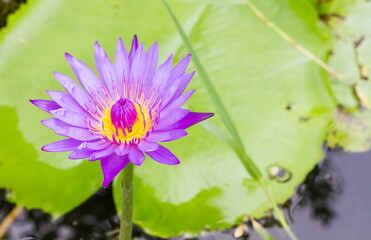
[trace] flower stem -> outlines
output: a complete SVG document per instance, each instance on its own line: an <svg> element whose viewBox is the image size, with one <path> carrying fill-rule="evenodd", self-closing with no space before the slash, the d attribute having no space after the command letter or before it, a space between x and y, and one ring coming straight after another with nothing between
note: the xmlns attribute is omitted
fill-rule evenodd
<svg viewBox="0 0 371 240"><path fill-rule="evenodd" d="M130 163L123 169L122 174L121 184L122 190L122 201L121 220L120 229L119 240L128 240L132 239L132 226L133 204L133 165L134 164Z"/></svg>
<svg viewBox="0 0 371 240"><path fill-rule="evenodd" d="M273 195L269 187L266 182L262 179L260 179L259 182L263 189L269 201L278 220L282 226L282 227L286 232L289 237L293 240L297 240L297 238L291 229L286 220L281 210L274 199Z"/></svg>

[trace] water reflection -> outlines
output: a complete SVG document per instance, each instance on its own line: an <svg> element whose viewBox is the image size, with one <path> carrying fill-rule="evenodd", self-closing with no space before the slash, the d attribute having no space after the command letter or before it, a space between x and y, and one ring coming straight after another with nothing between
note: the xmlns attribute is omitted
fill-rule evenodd
<svg viewBox="0 0 371 240"><path fill-rule="evenodd" d="M324 161L317 165L306 178L303 184L300 185L297 189L297 193L299 200L296 206L303 208L308 206L311 210L311 214L314 219L320 221L323 226L329 226L331 223L338 215L333 205L343 192L344 179L343 178L340 171L333 165L333 160L327 157Z"/></svg>

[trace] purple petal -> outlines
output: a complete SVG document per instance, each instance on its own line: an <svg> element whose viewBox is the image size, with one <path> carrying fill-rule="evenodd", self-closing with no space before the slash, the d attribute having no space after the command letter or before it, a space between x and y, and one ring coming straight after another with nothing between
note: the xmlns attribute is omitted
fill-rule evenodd
<svg viewBox="0 0 371 240"><path fill-rule="evenodd" d="M163 98L162 105L164 108L175 99L179 97L181 95L188 85L193 76L194 76L195 72L191 72L183 77L175 79L175 80L171 82L170 86L168 86L166 90L166 94L163 95Z"/></svg>
<svg viewBox="0 0 371 240"><path fill-rule="evenodd" d="M89 130L81 128L73 127L69 127L65 128L55 131L56 134L63 136L68 137L79 140L84 141L90 141L98 139L89 131Z"/></svg>
<svg viewBox="0 0 371 240"><path fill-rule="evenodd" d="M191 59L192 55L193 54L189 54L181 60L173 69L171 73L171 78L176 79L177 79L185 75L186 73L186 69Z"/></svg>
<svg viewBox="0 0 371 240"><path fill-rule="evenodd" d="M146 67L145 77L144 77L146 81L144 85L148 88L145 90L148 90L149 86L151 86L152 83L155 75L158 63L159 52L158 48L158 44L156 41L148 50L146 56L147 64L146 62L147 69Z"/></svg>
<svg viewBox="0 0 371 240"><path fill-rule="evenodd" d="M141 140L139 144L137 146L139 150L145 152L149 152L154 151L158 149L160 145L158 143L154 142L149 142L145 140Z"/></svg>
<svg viewBox="0 0 371 240"><path fill-rule="evenodd" d="M137 83L144 84L144 76L146 64L146 58L145 51L143 43L140 43L140 45L137 50L135 54L131 65L129 81L129 84L131 84L130 82L133 81ZM137 84L134 84L135 87L137 87ZM136 89L134 89L134 92L136 92Z"/></svg>
<svg viewBox="0 0 371 240"><path fill-rule="evenodd" d="M58 109L50 111L51 114L57 118L71 125L83 128L87 128L86 122L86 118L84 117L79 113L78 113L68 110L61 108L59 109Z"/></svg>
<svg viewBox="0 0 371 240"><path fill-rule="evenodd" d="M154 129L159 130L164 130L171 129L168 127L172 125L175 123L186 116L188 114L191 112L190 110L186 109L179 108L170 114L170 115L163 119L160 118L160 120L158 126Z"/></svg>
<svg viewBox="0 0 371 240"><path fill-rule="evenodd" d="M103 98L105 96L102 91L102 88L105 87L103 83L99 81L93 70L90 69L86 64L70 55L71 54L66 53L65 55L66 59L69 63L75 74L77 78L86 91L92 95L96 96L100 96L99 95Z"/></svg>
<svg viewBox="0 0 371 240"><path fill-rule="evenodd" d="M195 112L191 112L183 118L181 120L170 126L168 127L171 129L185 129L195 124L211 117L214 116L214 113L203 113Z"/></svg>
<svg viewBox="0 0 371 240"><path fill-rule="evenodd" d="M70 153L68 157L73 160L88 158L93 152L94 151L83 149L78 149L74 150L74 151Z"/></svg>
<svg viewBox="0 0 371 240"><path fill-rule="evenodd" d="M59 119L55 118L48 118L46 119L41 121L42 124L47 127L53 130L59 130L63 128L70 127L72 127L73 126L64 122Z"/></svg>
<svg viewBox="0 0 371 240"><path fill-rule="evenodd" d="M169 56L169 58L161 65L160 65L154 77L153 84L154 82L155 88L158 88L161 94L163 91L163 90L167 89L167 84L170 77L171 71L173 64L173 54Z"/></svg>
<svg viewBox="0 0 371 240"><path fill-rule="evenodd" d="M100 150L105 149L111 146L113 144L100 140L102 139L98 139L98 140L88 142L84 142L82 146L81 145L81 149L96 150Z"/></svg>
<svg viewBox="0 0 371 240"><path fill-rule="evenodd" d="M74 139L65 139L60 141L59 141L48 144L42 147L41 150L48 152L63 152L72 151L76 149L82 142Z"/></svg>
<svg viewBox="0 0 371 240"><path fill-rule="evenodd" d="M146 152L146 154L154 160L160 163L168 165L175 165L180 163L180 162L175 155L166 148L160 145L158 150L150 152Z"/></svg>
<svg viewBox="0 0 371 240"><path fill-rule="evenodd" d="M91 121L95 121L95 119L83 108L80 105L74 98L66 93L59 91L53 91L47 90L47 94L59 105L63 108L69 110L79 113L90 119Z"/></svg>
<svg viewBox="0 0 371 240"><path fill-rule="evenodd" d="M181 107L193 94L195 91L196 90L191 90L185 93L174 101L169 104L166 108L161 111L161 117L160 119L166 118L166 117L177 109Z"/></svg>
<svg viewBox="0 0 371 240"><path fill-rule="evenodd" d="M113 154L115 149L117 148L117 145L113 144L107 148L102 150L96 151L89 157L89 161L93 161L107 157Z"/></svg>
<svg viewBox="0 0 371 240"><path fill-rule="evenodd" d="M129 78L130 70L130 64L128 56L127 51L123 43L121 38L119 38L117 45L115 56L115 66L117 73L118 79L121 83L125 80L127 82ZM120 86L118 87L119 95L122 96L123 94L123 89L122 84L119 84Z"/></svg>
<svg viewBox="0 0 371 240"><path fill-rule="evenodd" d="M146 139L146 141L153 142L162 142L173 141L181 138L187 135L187 132L183 129L174 129L176 130L160 131L154 131L149 134L149 135Z"/></svg>
<svg viewBox="0 0 371 240"><path fill-rule="evenodd" d="M127 155L129 152L129 147L124 145L125 144L120 144L115 150L116 155L121 156Z"/></svg>
<svg viewBox="0 0 371 240"><path fill-rule="evenodd" d="M132 40L132 44L130 52L128 58L129 56L129 60L131 64L133 60L133 59L138 47L138 42L137 35L134 35Z"/></svg>
<svg viewBox="0 0 371 240"><path fill-rule="evenodd" d="M131 163L132 163L139 166L142 164L145 158L145 156L143 152L138 150L136 146L131 146L129 150L128 156Z"/></svg>
<svg viewBox="0 0 371 240"><path fill-rule="evenodd" d="M49 113L53 110L59 109L60 107L56 102L49 100L31 100L29 101L37 107Z"/></svg>
<svg viewBox="0 0 371 240"><path fill-rule="evenodd" d="M118 87L122 87L122 82L119 82L117 74L115 69L111 61L102 47L100 46L98 42L95 42L94 48L95 54L95 60L96 66L100 79L104 82L108 89L113 99L115 96L114 92L115 90L118 95Z"/></svg>
<svg viewBox="0 0 371 240"><path fill-rule="evenodd" d="M90 95L83 90L78 84L69 77L66 75L56 72L54 72L55 77L65 90L70 95L78 102L80 106L87 110L89 109L91 111L95 113L95 109L92 104L93 100Z"/></svg>
<svg viewBox="0 0 371 240"><path fill-rule="evenodd" d="M103 172L104 178L104 179L102 186L106 188L119 172L129 163L129 160L127 156L121 157L113 154L111 156L101 159L101 167Z"/></svg>

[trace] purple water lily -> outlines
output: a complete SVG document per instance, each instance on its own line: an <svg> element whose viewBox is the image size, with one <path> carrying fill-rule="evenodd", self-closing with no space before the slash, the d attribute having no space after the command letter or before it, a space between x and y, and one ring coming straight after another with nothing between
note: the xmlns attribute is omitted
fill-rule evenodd
<svg viewBox="0 0 371 240"><path fill-rule="evenodd" d="M68 138L43 146L42 150L50 152L61 152L72 151L69 155L69 159L82 159L86 158L90 161L100 160L104 178L103 187L107 187L117 174L130 162L138 166L142 164L145 158L145 153L157 162L169 165L174 165L180 163L176 156L158 143L176 140L188 135L185 129L192 125L212 116L212 113L197 113L180 107L191 97L195 90L188 91L182 94L195 73L185 73L192 55L188 55L173 68L173 54L157 69L158 59L158 43L154 43L146 52L142 43L138 44L137 36L134 36L129 55L121 39L118 40L114 66L101 46L96 42L94 47L95 53L95 60L99 78L95 74L86 64L67 53L65 55L83 89L76 82L66 75L55 72L55 76L67 93L60 91L46 91L52 100L30 100L34 105L56 117L46 119L41 122L57 134Z"/></svg>

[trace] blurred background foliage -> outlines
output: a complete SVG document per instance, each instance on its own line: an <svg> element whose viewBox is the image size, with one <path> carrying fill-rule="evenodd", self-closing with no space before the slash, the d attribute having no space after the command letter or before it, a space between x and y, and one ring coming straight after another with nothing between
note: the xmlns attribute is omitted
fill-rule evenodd
<svg viewBox="0 0 371 240"><path fill-rule="evenodd" d="M173 0L169 3L186 32L211 79L235 123L248 153L272 185L275 198L279 203L285 202L294 192L296 187L324 156L322 148L325 141L329 147L341 147L347 151L365 151L371 149L371 87L370 83L371 61L371 3L363 0L279 0L251 1L267 18L313 54L326 62L346 79L345 84L329 74L274 32L251 11L244 0L199 0L187 1ZM93 0L89 1L63 0L28 0L16 13L9 16L6 27L0 29L0 187L12 190L10 200L28 208L39 208L56 216L64 214L78 206L100 188L103 176L98 162L70 161L65 153L45 153L40 150L41 146L60 139L39 122L48 115L31 106L28 99L47 98L45 90L62 90L53 76L53 71L65 73L72 77L73 73L64 58L64 53L68 52L94 68L93 42L98 41L113 60L117 38L122 36L127 48L134 33L148 47L155 41L159 41L161 61L174 52L176 63L187 54L175 27L162 2L150 0ZM211 124L224 130L217 115L206 123L191 128L187 137L173 143L165 144L181 159L181 165L174 167L160 165L153 161L145 161L141 167L135 168L134 221L148 233L164 237L179 235L184 232L196 234L203 229L222 229L239 222L247 215L257 218L266 215L269 205L258 183L251 179L229 147L209 131ZM197 90L186 107L194 111L216 112L197 72L189 87ZM277 166L292 177L283 184L269 174ZM114 200L120 202L120 187L116 180L114 187ZM191 64L189 71L195 69Z"/></svg>

